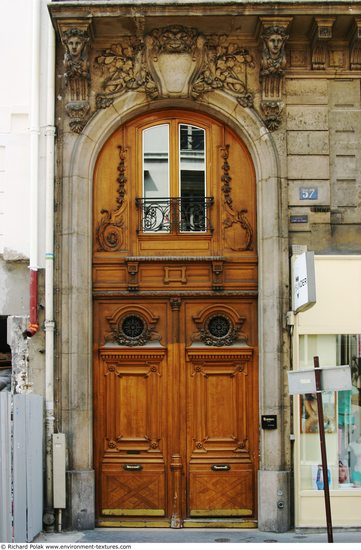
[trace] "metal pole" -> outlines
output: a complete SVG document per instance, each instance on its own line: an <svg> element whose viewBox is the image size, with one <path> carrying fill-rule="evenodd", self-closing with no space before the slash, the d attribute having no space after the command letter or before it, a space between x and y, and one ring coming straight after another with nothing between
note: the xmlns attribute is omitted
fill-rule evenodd
<svg viewBox="0 0 361 550"><path fill-rule="evenodd" d="M324 494L326 517L327 529L328 543L333 543L332 521L331 512L330 499L329 486L328 473L327 458L325 437L323 412L321 380L321 373L319 365L319 357L315 356L314 359L315 379L316 385L316 392L318 413L319 431L320 439L321 455L323 476L324 490Z"/></svg>

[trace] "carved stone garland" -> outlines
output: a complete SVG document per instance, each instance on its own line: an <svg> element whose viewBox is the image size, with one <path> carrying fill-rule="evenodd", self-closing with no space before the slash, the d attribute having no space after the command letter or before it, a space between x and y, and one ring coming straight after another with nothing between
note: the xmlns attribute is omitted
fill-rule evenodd
<svg viewBox="0 0 361 550"><path fill-rule="evenodd" d="M116 252L122 249L125 229L124 214L126 206L124 199L126 191L125 186L127 179L125 175L125 160L127 150L122 146L118 146L120 161L118 165L118 171L119 175L117 179L118 184L116 204L118 205L112 210L101 209L102 217L96 229L96 238L98 245L98 251Z"/></svg>
<svg viewBox="0 0 361 550"><path fill-rule="evenodd" d="M172 26L161 29L155 29L142 39L138 37L124 38L122 43L114 44L95 59L106 75L102 85L104 92L98 95L96 101L98 108L104 108L110 105L116 97L129 90L143 91L149 99L168 97L190 97L197 100L207 93L220 88L233 95L242 106L249 107L253 106L253 96L247 86L247 70L254 67L253 59L247 50L240 47L237 43L229 41L228 37L217 35L204 36L195 29L178 26Z"/></svg>
<svg viewBox="0 0 361 550"><path fill-rule="evenodd" d="M252 250L253 234L253 230L246 216L248 210L246 209L235 210L233 206L233 200L231 196L231 185L230 166L228 161L229 155L229 144L227 144L221 148L223 161L222 189L226 213L226 217L223 221L224 230L226 235L228 230L231 229L234 224L238 224L242 228L245 233L245 243L241 246L236 247L232 244L228 245L232 250L237 251Z"/></svg>

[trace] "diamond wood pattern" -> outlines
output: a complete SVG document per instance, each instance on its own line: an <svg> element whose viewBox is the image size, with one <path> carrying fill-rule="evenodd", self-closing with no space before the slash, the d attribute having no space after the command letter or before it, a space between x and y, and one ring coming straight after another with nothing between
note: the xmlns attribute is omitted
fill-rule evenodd
<svg viewBox="0 0 361 550"><path fill-rule="evenodd" d="M133 471L127 472L121 470L118 472L113 471L109 472L105 471L103 477L102 508L102 514L107 515L141 515L164 516L165 501L164 484L164 471L154 472L145 470L139 474Z"/></svg>
<svg viewBox="0 0 361 550"><path fill-rule="evenodd" d="M207 471L191 472L190 477L190 516L218 516L222 517L227 516L251 516L254 511L253 486L253 469L241 470L236 465L232 465L230 471L219 472Z"/></svg>

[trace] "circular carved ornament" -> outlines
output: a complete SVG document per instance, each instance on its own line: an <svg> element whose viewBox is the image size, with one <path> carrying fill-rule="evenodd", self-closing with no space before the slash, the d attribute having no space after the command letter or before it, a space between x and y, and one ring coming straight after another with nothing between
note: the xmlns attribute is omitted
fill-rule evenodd
<svg viewBox="0 0 361 550"><path fill-rule="evenodd" d="M141 316L137 314L128 314L121 318L117 326L116 331L113 331L113 335L118 343L123 345L134 346L144 345L150 339L150 332L146 320Z"/></svg>
<svg viewBox="0 0 361 550"><path fill-rule="evenodd" d="M237 331L230 317L222 313L218 313L212 315L206 319L204 326L200 331L201 339L206 345L221 346L229 345L233 344L237 337Z"/></svg>

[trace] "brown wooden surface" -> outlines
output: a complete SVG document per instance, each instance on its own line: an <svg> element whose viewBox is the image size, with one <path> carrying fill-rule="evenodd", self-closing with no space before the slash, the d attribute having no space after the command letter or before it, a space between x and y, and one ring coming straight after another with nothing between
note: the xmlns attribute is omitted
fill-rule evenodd
<svg viewBox="0 0 361 550"><path fill-rule="evenodd" d="M162 518L174 527L181 527L185 518L256 517L256 476L258 461L257 276L255 184L252 162L242 142L222 124L202 115L177 111L166 111L139 118L116 131L105 144L98 158L94 182L94 238L93 261L94 321L94 457L97 479L97 518ZM134 199L141 196L141 129L162 121L170 124L174 149L178 122L189 123L205 128L207 133L207 196L215 196L211 213L214 232L182 235L137 234L138 214ZM209 315L223 313L240 325L240 338L231 346L209 346L199 340L199 329ZM150 341L145 345L131 347L117 344L112 336L112 328L127 314L141 315L152 328ZM105 209L122 246L112 251L103 249L98 237L99 226ZM126 179L123 196L119 202L119 145L127 156L121 162ZM178 168L175 162L171 167L171 184L176 191ZM229 145L226 169L222 152L225 144ZM250 235L253 241L247 249L242 249ZM229 175L231 191L223 189ZM241 218L246 209L247 223Z"/></svg>

